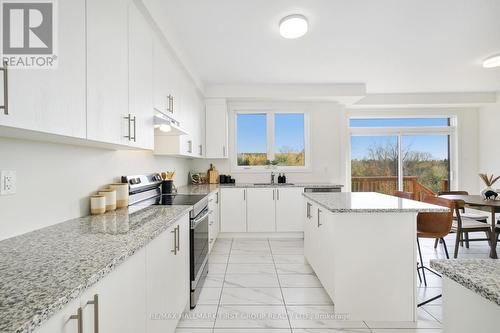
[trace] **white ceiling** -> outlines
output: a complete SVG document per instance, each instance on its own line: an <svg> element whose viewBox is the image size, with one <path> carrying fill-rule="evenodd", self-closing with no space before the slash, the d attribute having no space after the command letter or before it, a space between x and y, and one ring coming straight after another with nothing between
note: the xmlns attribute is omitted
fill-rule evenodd
<svg viewBox="0 0 500 333"><path fill-rule="evenodd" d="M298 83L366 83L368 93L492 91L500 90L500 69L483 69L480 64L483 58L500 52L500 0L309 0L297 1L275 0L145 0L146 4L154 4L153 17L164 19L158 22L168 37L176 40L175 47L205 84ZM278 23L281 18L291 13L300 13L309 17L310 32L302 39L288 40L279 37Z"/></svg>

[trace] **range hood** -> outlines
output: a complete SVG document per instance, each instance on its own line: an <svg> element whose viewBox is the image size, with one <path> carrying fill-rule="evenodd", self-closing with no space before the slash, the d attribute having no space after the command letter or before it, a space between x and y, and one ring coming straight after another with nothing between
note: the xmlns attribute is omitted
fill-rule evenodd
<svg viewBox="0 0 500 333"><path fill-rule="evenodd" d="M186 135L190 134L186 130L181 127L179 122L173 118L166 114L155 108L154 111L155 112L154 116L154 120L155 136L175 136Z"/></svg>

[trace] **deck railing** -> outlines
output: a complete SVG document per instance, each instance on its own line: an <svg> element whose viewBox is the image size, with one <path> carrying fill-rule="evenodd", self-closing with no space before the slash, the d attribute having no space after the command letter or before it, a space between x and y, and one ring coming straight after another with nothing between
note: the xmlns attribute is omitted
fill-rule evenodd
<svg viewBox="0 0 500 333"><path fill-rule="evenodd" d="M352 177L352 187L351 185L352 192L377 192L392 195L398 190L398 176L385 176L379 177L375 176L373 177ZM436 193L419 182L417 176L405 176L403 179L403 189L406 191L415 193L417 200L422 200L425 195L436 195ZM446 186L443 181L443 188Z"/></svg>

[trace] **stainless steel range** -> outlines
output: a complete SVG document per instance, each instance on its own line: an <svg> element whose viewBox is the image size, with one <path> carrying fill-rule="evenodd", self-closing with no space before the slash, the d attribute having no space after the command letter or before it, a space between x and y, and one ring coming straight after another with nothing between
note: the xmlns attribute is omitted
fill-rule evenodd
<svg viewBox="0 0 500 333"><path fill-rule="evenodd" d="M122 182L129 183L129 209L132 211L141 209L146 206L157 205L188 205L194 207L190 212L190 279L191 291L190 304L191 308L195 308L202 288L208 272L208 248L209 244L208 231L209 212L207 196L203 195L173 194L162 194L161 189L162 177L158 174L152 174L148 175L140 175L126 176L122 177Z"/></svg>

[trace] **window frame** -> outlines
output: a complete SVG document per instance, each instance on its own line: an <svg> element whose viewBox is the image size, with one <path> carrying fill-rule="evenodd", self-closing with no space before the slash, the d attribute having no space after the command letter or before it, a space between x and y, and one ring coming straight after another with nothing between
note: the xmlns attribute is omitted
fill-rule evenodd
<svg viewBox="0 0 500 333"><path fill-rule="evenodd" d="M347 117L348 134L349 132L348 142L349 150L348 148L347 169L347 184L349 184L349 191L351 188L351 177L352 145L351 136L396 136L398 141L398 190L402 191L403 183L403 163L401 153L402 136L417 135L449 135L449 175L450 189L455 188L457 177L456 178L457 170L456 172L458 154L457 147L457 117L449 115L395 115L387 116L351 115ZM412 127L408 126L402 127L350 127L350 119L386 119L388 118L398 119L403 118L449 118L449 126L422 126Z"/></svg>
<svg viewBox="0 0 500 333"><path fill-rule="evenodd" d="M309 111L301 108L297 109L289 108L264 108L254 107L252 108L238 108L233 110L232 114L233 118L232 122L233 130L233 148L231 154L231 172L238 172L261 173L269 172L272 170L280 172L305 172L310 171L311 167L310 130L310 116ZM266 114L267 151L266 152L269 160L273 160L275 155L275 114L304 114L304 151L305 153L304 166L284 166L278 165L274 167L266 166L239 166L237 163L237 148L238 144L237 139L238 135L237 118L238 114Z"/></svg>

